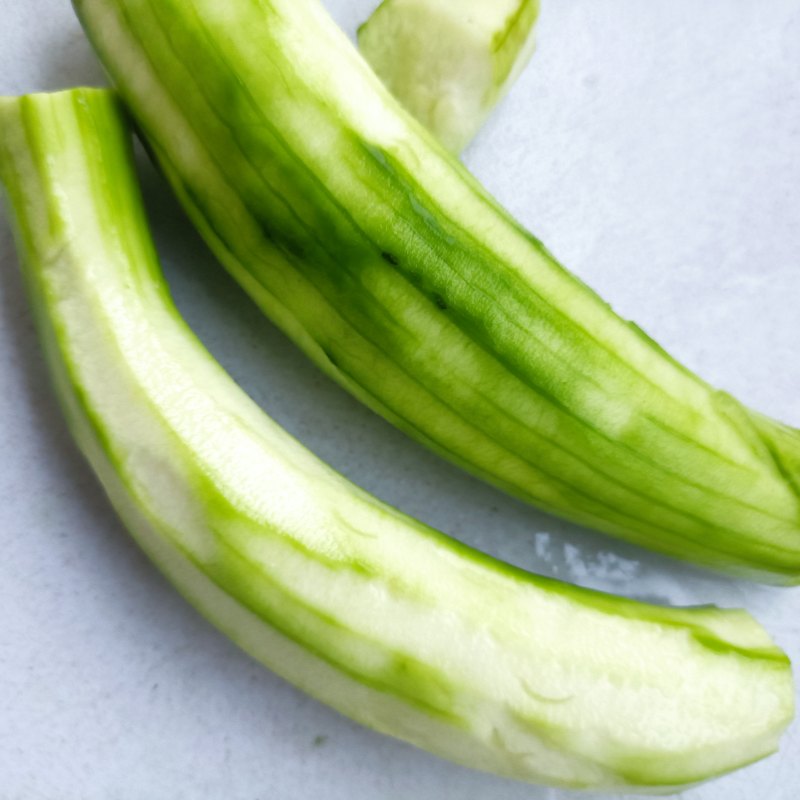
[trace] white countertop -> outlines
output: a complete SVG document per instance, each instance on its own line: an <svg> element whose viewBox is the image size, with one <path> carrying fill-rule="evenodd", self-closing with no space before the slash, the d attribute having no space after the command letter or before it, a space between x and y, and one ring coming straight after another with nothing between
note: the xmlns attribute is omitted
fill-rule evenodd
<svg viewBox="0 0 800 800"><path fill-rule="evenodd" d="M539 49L529 70L466 156L468 165L566 264L691 368L759 409L800 427L800 0L544 0ZM193 611L147 562L129 539L72 444L53 398L19 277L5 210L0 210L0 700L0 800L443 800L566 800L580 795L517 784L470 772L359 727L299 693L241 653ZM773 589L713 576L547 517L475 481L408 440L328 381L253 308L206 251L151 168L142 171L158 244L180 307L210 349L265 409L322 457L385 500L480 548L532 569L578 583L659 602L746 606L800 665L800 590ZM0 95L102 82L102 75L65 0L0 0ZM794 800L800 796L800 731L792 728L779 756L684 795L692 800ZM350 32L367 16L375 0L331 0L328 4Z"/></svg>

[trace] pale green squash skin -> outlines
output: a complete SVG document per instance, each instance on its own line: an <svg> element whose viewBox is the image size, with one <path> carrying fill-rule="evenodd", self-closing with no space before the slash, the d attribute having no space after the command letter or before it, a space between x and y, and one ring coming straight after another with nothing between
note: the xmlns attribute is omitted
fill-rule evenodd
<svg viewBox="0 0 800 800"><path fill-rule="evenodd" d="M451 151L458 154L470 143L494 107L507 93L531 58L535 45L534 29L539 13L539 0L384 0L358 31L359 49L392 94Z"/></svg>
<svg viewBox="0 0 800 800"><path fill-rule="evenodd" d="M190 602L252 655L305 691L364 724L464 764L510 777L562 786L663 792L718 775L772 753L795 708L790 662L758 624L743 611L659 608L591 592L522 572L460 545L364 493L323 464L261 412L214 361L177 315L160 272L133 172L128 134L113 94L98 89L77 91L0 100L0 177L7 191L32 303L54 381L76 440L135 539Z"/></svg>
<svg viewBox="0 0 800 800"><path fill-rule="evenodd" d="M691 374L563 268L484 191L459 162L399 106L315 0L76 0L74 5L93 44L135 118L151 150L198 229L226 267L262 308L326 373L395 425L461 466L543 509L661 552L740 575L782 585L800 582L800 470L798 434L754 413Z"/></svg>

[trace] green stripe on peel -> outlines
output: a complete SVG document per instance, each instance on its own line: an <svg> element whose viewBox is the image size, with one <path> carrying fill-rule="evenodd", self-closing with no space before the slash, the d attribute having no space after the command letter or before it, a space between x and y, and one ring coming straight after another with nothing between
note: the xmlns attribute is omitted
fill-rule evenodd
<svg viewBox="0 0 800 800"><path fill-rule="evenodd" d="M508 215L440 144L399 106L315 0L274 0L268 4L239 0L81 0L74 4L96 49L191 218L231 273L263 309L327 374L403 430L475 474L544 509L654 550L743 576L785 585L800 583L800 447L796 433L758 415L695 377L556 262L541 244Z"/></svg>
<svg viewBox="0 0 800 800"><path fill-rule="evenodd" d="M327 467L261 412L195 339L172 304L157 262L134 177L128 134L113 94L99 89L5 100L0 103L0 174L7 190L41 338L73 434L126 525L148 555L196 608L258 660L309 693L357 721L463 764L510 777L568 787L663 791L730 771L774 751L795 710L789 662L762 627L743 611L661 608L593 592L526 573L472 550L379 502Z"/></svg>

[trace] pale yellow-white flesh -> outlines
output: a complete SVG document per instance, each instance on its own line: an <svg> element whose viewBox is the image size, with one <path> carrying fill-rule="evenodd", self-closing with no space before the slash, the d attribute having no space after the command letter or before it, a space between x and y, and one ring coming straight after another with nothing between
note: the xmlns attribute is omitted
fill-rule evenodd
<svg viewBox="0 0 800 800"><path fill-rule="evenodd" d="M506 94L530 60L535 48L535 26L539 11L539 0L385 0L360 29L358 36L361 52L379 76L401 103L437 136L448 149L458 154L469 144L496 105Z"/></svg>

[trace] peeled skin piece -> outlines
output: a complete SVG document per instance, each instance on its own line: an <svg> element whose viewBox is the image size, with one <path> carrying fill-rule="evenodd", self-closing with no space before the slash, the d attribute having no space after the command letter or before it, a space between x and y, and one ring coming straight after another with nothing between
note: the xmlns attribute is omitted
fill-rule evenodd
<svg viewBox="0 0 800 800"><path fill-rule="evenodd" d="M262 412L218 365L181 320L169 296L150 238L133 170L129 139L114 95L99 89L0 99L0 174L9 198L26 279L50 369L74 437L133 536L188 601L255 658L308 693L363 724L462 764L514 778L568 787L663 792L714 777L772 753L793 714L793 686L789 661L748 613L711 608L669 609L592 592L523 572L461 545L371 497L321 462Z"/></svg>
<svg viewBox="0 0 800 800"><path fill-rule="evenodd" d="M452 152L459 153L470 143L494 108L513 85L529 61L535 49L535 25L539 12L539 0L384 0L376 11L358 30L358 44L363 55L396 98Z"/></svg>
<svg viewBox="0 0 800 800"><path fill-rule="evenodd" d="M691 373L560 265L545 248L490 197L463 165L399 105L316 0L160 0L77 0L74 4L95 48L186 211L220 261L260 307L325 372L377 413L454 463L542 509L668 555L757 580L788 585L800 583L800 433L756 413Z"/></svg>

